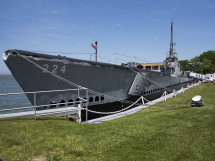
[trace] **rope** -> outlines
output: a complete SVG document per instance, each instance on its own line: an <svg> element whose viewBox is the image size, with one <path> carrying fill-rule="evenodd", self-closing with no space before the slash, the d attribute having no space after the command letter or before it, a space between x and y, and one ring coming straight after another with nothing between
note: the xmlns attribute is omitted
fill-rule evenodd
<svg viewBox="0 0 215 161"><path fill-rule="evenodd" d="M139 99L146 100L148 102L152 102L154 101L150 101L145 98L142 96L138 99L138 100L131 105L127 107L124 109L118 111L110 112L101 112L90 110L88 110L90 112L100 114L115 114L126 110L133 106L134 105L139 103L137 102L141 100ZM170 106L158 105L154 104L151 106L160 107L186 107L191 105L187 105L175 106ZM166 94L165 91L164 93L161 97L161 98L166 96L164 95ZM86 110L85 108L81 108L81 110ZM141 105L144 105L144 103L143 101ZM156 102L154 103L158 103L160 102ZM189 87L191 88L194 86ZM199 85L199 83L196 84ZM176 94L178 94L177 91Z"/></svg>
<svg viewBox="0 0 215 161"><path fill-rule="evenodd" d="M91 110L87 110L90 112L100 114L115 114L126 110L133 106L133 105L138 104L138 101L140 101L141 98L142 100L143 101L141 105L145 104L144 103L143 99L144 100L146 100L148 102L154 102L152 101L150 101L145 98L144 98L142 95L139 99L131 105L121 110L112 112L100 112ZM186 107L191 105L187 105L175 106L169 106L159 105L153 104L153 106L158 107ZM167 93L165 92L164 93L161 97L162 98L163 96L164 98ZM81 108L82 111L84 109L85 111L85 108ZM156 102L155 100L155 103L159 103L160 102ZM181 94L176 92L175 92L177 94ZM192 88L192 87L193 86L189 87Z"/></svg>
<svg viewBox="0 0 215 161"><path fill-rule="evenodd" d="M134 105L141 99L142 99L142 95L138 100L131 105L121 110L116 111L112 112L101 112L90 110L89 109L86 111L99 114L114 114L124 111L128 109ZM84 109L83 107L82 109Z"/></svg>

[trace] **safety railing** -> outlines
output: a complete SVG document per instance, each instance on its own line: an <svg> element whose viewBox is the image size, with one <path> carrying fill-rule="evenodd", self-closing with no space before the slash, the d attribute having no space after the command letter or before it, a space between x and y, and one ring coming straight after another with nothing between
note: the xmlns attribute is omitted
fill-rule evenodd
<svg viewBox="0 0 215 161"><path fill-rule="evenodd" d="M80 86L76 89L55 90L45 91L28 92L12 93L0 94L0 98L2 96L17 95L21 95L32 94L34 99L34 103L33 106L22 107L10 108L3 108L3 110L0 106L0 118L2 118L1 116L1 112L6 111L20 110L29 109L33 109L35 110L28 113L28 112L25 112L25 115L18 115L20 114L12 116L11 114L11 117L16 117L23 116L30 115L35 117L35 121L37 116L57 115L66 116L69 114L74 113L78 116L77 122L81 123L81 111L84 110L86 111L86 123L88 120L88 112L99 114L116 114L125 111L129 109L136 104L137 104L138 101L142 100L142 106L146 106L146 104L151 105L157 103L161 101L165 101L170 98L175 97L179 94L184 92L188 89L196 86L201 84L201 80L197 83L193 84L188 84L186 88L182 87L180 90L176 91L174 89L172 93L167 93L165 90L161 97L155 100L151 101L148 100L142 96L135 102L127 107L122 109L122 110L117 111L105 112L101 112L90 110L88 110L89 99L88 94L88 89ZM61 92L66 92L69 91L77 91L77 95L79 99L79 101L69 101L67 102L41 105L37 105L37 95L42 93ZM47 106L59 106L64 104L65 108L56 108L49 110L41 110L37 111L37 108ZM81 90L85 90L86 94L86 98L84 98L80 97L80 92ZM78 104L78 107L70 106L72 104ZM84 103L84 109L82 105L82 104ZM147 102L149 103L145 103L144 100Z"/></svg>
<svg viewBox="0 0 215 161"><path fill-rule="evenodd" d="M76 89L71 89L57 90L41 91L29 92L9 93L0 94L0 97L6 96L21 95L33 95L33 104L32 106L20 107L10 108L0 107L0 118L4 118L3 115L6 117L6 116L10 117L29 116L34 116L36 121L36 117L39 116L55 115L59 114L62 115L62 114L66 115L69 113L76 111L78 111L79 115L79 119L81 116L81 111L79 110L86 110L86 121L88 118L88 89L80 86ZM37 103L37 95L40 94L58 92L62 93L63 92L70 92L72 91L77 91L77 95L79 99L78 101L69 101L61 103L54 103L39 105ZM56 106L64 106L64 108L61 107L59 108L39 110L36 110L41 107L47 107L47 106L51 107ZM85 99L81 97L80 96L80 91L85 89L86 95ZM75 107L70 104L78 104L78 107ZM82 103L86 104L85 105L85 108L80 108L82 107ZM33 109L30 111L24 111L28 109ZM23 112L14 112L17 111L20 110ZM8 113L3 113L2 115L2 112L6 112Z"/></svg>

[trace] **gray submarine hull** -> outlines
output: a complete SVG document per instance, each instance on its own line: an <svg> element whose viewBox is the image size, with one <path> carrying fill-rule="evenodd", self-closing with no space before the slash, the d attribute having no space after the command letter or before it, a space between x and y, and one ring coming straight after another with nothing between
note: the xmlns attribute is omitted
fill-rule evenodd
<svg viewBox="0 0 215 161"><path fill-rule="evenodd" d="M25 92L46 91L55 90L74 89L75 87L62 80L52 76L46 71L47 70L57 75L64 79L77 84L88 89L98 92L101 94L89 93L88 96L89 101L88 108L92 110L108 112L120 110L128 104L121 105L117 100L129 100L133 101L138 97L143 96L151 100L161 96L165 89L173 90L183 86L188 82L192 81L191 79L185 76L180 76L168 74L161 72L157 72L139 69L137 68L128 68L124 66L76 59L66 57L49 55L19 50L8 50L3 55L3 59L14 77L23 90ZM57 106L57 107L49 105L55 103L62 103L78 101L79 100L77 91L67 91L63 92L53 92L37 93L36 98L36 106L45 105L40 108L58 108L65 105L63 104ZM29 100L34 106L34 96L31 94L26 94ZM86 91L83 90L79 92L79 96L86 99ZM46 70L42 70L34 65L36 64L42 67ZM77 103L70 103L71 106L78 106ZM94 117L99 117L92 114L88 115ZM107 98L106 96L110 96L112 99ZM83 102L82 107L86 106ZM28 59L23 59L23 56Z"/></svg>

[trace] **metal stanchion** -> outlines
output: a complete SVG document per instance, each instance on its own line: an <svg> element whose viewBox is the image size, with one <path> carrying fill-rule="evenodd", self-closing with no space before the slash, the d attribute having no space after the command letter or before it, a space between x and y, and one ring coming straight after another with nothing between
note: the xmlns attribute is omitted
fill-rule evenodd
<svg viewBox="0 0 215 161"><path fill-rule="evenodd" d="M35 121L36 119L36 93L34 93L34 102L35 114Z"/></svg>

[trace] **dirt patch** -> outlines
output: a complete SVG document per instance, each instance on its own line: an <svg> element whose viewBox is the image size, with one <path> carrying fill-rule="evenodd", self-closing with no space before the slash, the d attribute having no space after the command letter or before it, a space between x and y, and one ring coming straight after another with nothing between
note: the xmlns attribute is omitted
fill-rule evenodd
<svg viewBox="0 0 215 161"><path fill-rule="evenodd" d="M45 156L40 156L33 158L32 161L46 161L47 160Z"/></svg>

